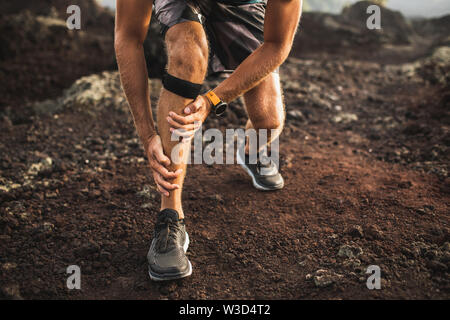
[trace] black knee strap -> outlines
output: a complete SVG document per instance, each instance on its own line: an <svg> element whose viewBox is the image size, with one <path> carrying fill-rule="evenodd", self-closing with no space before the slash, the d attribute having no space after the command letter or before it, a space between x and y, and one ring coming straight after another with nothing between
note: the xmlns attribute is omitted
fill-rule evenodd
<svg viewBox="0 0 450 320"><path fill-rule="evenodd" d="M195 99L199 94L203 85L194 83L175 77L171 75L166 72L163 76L162 81L163 87L167 90L180 96L191 99Z"/></svg>

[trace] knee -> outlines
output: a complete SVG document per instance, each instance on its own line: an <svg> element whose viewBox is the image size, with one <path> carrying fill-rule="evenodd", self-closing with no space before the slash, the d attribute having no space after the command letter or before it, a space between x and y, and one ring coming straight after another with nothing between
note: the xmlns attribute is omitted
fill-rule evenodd
<svg viewBox="0 0 450 320"><path fill-rule="evenodd" d="M280 112L280 114L270 115L253 120L252 119L252 123L255 129L281 130L283 128L284 120L284 112Z"/></svg>
<svg viewBox="0 0 450 320"><path fill-rule="evenodd" d="M205 74L207 69L208 55L208 50L207 41L203 29L194 28L186 26L181 30L179 28L172 30L180 25L176 25L169 30L166 36L166 43L168 51L168 70L176 75L183 76L183 77L191 75Z"/></svg>

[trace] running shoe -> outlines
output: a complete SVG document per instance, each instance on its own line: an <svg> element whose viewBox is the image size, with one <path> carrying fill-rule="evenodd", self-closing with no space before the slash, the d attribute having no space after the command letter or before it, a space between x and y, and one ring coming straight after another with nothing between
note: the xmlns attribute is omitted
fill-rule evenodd
<svg viewBox="0 0 450 320"><path fill-rule="evenodd" d="M259 190L267 191L278 190L284 188L284 180L279 172L277 167L275 163L271 160L262 162L258 159L255 164L250 163L250 157L243 150L239 149L237 153L237 161L248 174L249 174L252 179L254 187Z"/></svg>
<svg viewBox="0 0 450 320"><path fill-rule="evenodd" d="M189 243L189 238L185 226L184 219L179 219L178 212L172 209L164 209L158 214L157 221L155 226L154 235L147 257L148 261L150 278L155 281L173 280L189 276L192 272L192 266L186 255Z"/></svg>

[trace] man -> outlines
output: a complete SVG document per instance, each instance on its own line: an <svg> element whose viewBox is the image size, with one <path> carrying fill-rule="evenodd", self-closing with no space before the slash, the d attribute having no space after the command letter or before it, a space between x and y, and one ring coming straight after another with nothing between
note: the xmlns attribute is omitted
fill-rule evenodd
<svg viewBox="0 0 450 320"><path fill-rule="evenodd" d="M181 202L182 185L186 171L186 159L190 146L186 142L180 152L183 161L175 164L169 157L178 141L171 141L171 135L174 131L192 134L196 129L195 123L204 121L210 112L218 114L223 111L225 104L243 94L249 119L245 128L259 130L264 129L272 132L261 145L268 144L280 134L284 121L284 110L278 72L278 68L289 54L301 14L302 0L117 0L116 13L115 47L123 88L128 100L138 134L144 146L157 188L162 195L161 210L158 215L153 239L148 255L150 277L154 280L169 280L190 276L193 267L185 255L189 242L184 223L184 214ZM158 104L157 133L152 117L148 86L148 75L144 58L143 45L151 18L153 4L156 17L161 25L167 49L168 63ZM251 141L247 140L244 154L237 153L244 168L251 176L255 187L262 190L274 190L282 188L285 182L272 162L251 164L248 160ZM205 95L198 95L208 69L208 61L212 72L234 71L226 80ZM265 167L265 174L261 174L261 167Z"/></svg>

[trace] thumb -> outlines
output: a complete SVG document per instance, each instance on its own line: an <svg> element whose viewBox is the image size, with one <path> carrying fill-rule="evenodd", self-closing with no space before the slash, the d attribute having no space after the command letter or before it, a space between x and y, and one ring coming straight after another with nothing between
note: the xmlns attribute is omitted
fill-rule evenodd
<svg viewBox="0 0 450 320"><path fill-rule="evenodd" d="M163 150L161 145L160 145L155 149L154 156L158 162L162 164L167 167L168 166L169 166L171 162L169 158L163 153Z"/></svg>
<svg viewBox="0 0 450 320"><path fill-rule="evenodd" d="M184 113L187 114L194 113L198 111L198 110L201 106L201 101L202 97L200 96L198 96L195 101L187 105L185 109L184 108Z"/></svg>

